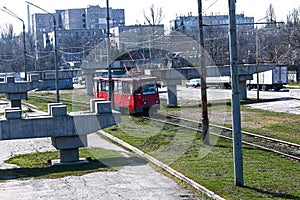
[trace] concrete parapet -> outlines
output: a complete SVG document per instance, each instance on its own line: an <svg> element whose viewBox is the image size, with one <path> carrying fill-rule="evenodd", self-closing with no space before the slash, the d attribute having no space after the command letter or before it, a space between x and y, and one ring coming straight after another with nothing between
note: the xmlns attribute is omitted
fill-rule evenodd
<svg viewBox="0 0 300 200"><path fill-rule="evenodd" d="M52 115L52 107L55 106L59 106L64 104L61 103L52 103L48 104L48 114L51 115Z"/></svg>
<svg viewBox="0 0 300 200"><path fill-rule="evenodd" d="M16 119L21 119L22 117L22 113L21 109L13 108L9 108L5 109L5 117L7 120Z"/></svg>
<svg viewBox="0 0 300 200"><path fill-rule="evenodd" d="M29 79L29 82L39 82L39 75L37 74L30 74L29 77L28 81Z"/></svg>
<svg viewBox="0 0 300 200"><path fill-rule="evenodd" d="M57 106L53 106L49 107L51 108L51 115L54 117L63 116L67 116L67 109L66 105L55 105Z"/></svg>
<svg viewBox="0 0 300 200"><path fill-rule="evenodd" d="M105 101L105 99L103 98L99 98L101 99L91 99L90 102L90 110L91 112L95 112L95 103L98 102Z"/></svg>
<svg viewBox="0 0 300 200"><path fill-rule="evenodd" d="M15 77L11 76L7 76L5 79L5 83L15 83Z"/></svg>
<svg viewBox="0 0 300 200"><path fill-rule="evenodd" d="M95 113L98 114L112 113L112 109L111 102L109 101L102 101L98 102L95 102Z"/></svg>

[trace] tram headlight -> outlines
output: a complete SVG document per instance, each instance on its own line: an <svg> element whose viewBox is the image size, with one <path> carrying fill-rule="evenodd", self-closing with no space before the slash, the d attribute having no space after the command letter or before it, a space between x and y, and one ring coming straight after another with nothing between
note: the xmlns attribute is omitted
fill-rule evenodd
<svg viewBox="0 0 300 200"><path fill-rule="evenodd" d="M144 102L143 102L145 106L147 103L145 100Z"/></svg>
<svg viewBox="0 0 300 200"><path fill-rule="evenodd" d="M155 102L157 105L159 102L159 100L157 98Z"/></svg>

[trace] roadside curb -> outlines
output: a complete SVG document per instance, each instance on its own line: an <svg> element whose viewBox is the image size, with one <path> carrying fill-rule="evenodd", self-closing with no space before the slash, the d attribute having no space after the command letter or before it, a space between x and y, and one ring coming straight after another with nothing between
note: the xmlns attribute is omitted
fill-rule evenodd
<svg viewBox="0 0 300 200"><path fill-rule="evenodd" d="M124 147L132 151L138 155L146 159L157 166L163 169L172 175L181 180L186 182L196 189L198 190L209 197L216 200L226 200L223 198L199 184L187 177L175 170L163 163L151 156L138 149L123 141L107 133L102 130L101 129L98 133L106 137Z"/></svg>

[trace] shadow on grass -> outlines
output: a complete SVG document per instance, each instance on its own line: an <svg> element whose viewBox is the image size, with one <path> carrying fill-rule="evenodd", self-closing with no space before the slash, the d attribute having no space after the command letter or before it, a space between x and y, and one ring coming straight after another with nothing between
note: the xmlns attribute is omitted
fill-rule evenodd
<svg viewBox="0 0 300 200"><path fill-rule="evenodd" d="M87 164L61 165L54 165L54 166L47 164L41 164L41 166L34 167L30 168L23 168L1 169L0 172L0 180L8 180L24 178L58 178L72 175L77 176L99 171L114 171L117 169L113 167L133 166L144 165L148 163L144 160L137 157L127 157L129 158L121 157L114 157L112 158L105 158L97 160L97 159L89 160L91 161Z"/></svg>
<svg viewBox="0 0 300 200"><path fill-rule="evenodd" d="M267 191L257 188L256 188L249 186L244 186L244 188L256 191L257 192L263 194L265 194L272 198L276 198L291 199L295 199L299 200L300 198L300 196L296 196L288 194L279 193L277 192Z"/></svg>

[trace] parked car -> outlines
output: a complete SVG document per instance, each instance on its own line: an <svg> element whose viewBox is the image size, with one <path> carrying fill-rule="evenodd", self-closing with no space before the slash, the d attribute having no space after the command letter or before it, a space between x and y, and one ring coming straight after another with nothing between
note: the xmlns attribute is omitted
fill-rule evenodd
<svg viewBox="0 0 300 200"><path fill-rule="evenodd" d="M190 87L194 87L194 88L202 86L201 85L201 79L193 79L189 80L189 81L185 83L186 88Z"/></svg>

